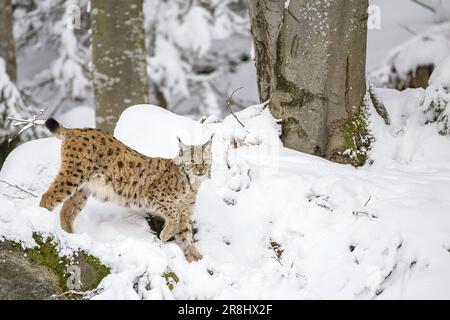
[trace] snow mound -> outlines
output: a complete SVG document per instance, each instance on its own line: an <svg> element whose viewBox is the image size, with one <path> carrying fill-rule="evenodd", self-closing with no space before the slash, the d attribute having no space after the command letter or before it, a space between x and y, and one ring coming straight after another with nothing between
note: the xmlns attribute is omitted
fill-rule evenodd
<svg viewBox="0 0 450 320"><path fill-rule="evenodd" d="M449 298L450 238L449 200L450 170L446 152L433 149L446 149L448 141L425 126L421 134L414 137L413 132L420 123L418 100L424 91L397 92L380 90L381 96L391 114L392 126L387 128L375 114L369 117L376 141L371 152L375 161L374 165L357 169L277 146L271 140L278 137L279 127L265 106L253 106L235 115L243 122L244 128L231 115L219 123L210 117L204 125L159 108L145 105L131 107L124 112L115 130L116 137L147 155L171 156L176 146L176 134L191 143L201 143L214 131L213 158L220 165L213 168L213 177L200 187L194 214L195 223L198 233L194 236L205 259L188 264L179 248L174 242L162 243L150 230L143 212L135 212L91 199L76 221L75 234L67 234L59 229L58 215L38 207L38 198L21 194L24 199L13 199L0 195L0 236L7 239L20 240L26 245L33 245L31 234L35 231L51 234L59 240L62 253L79 247L97 256L111 268L111 273L98 286L104 290L94 299L300 299L323 298L340 299ZM40 195L57 172L59 160L59 142L54 139L43 139L24 144L10 155L1 171L0 176ZM246 188L233 192L240 195L234 206L224 204L221 190L231 186L217 182L236 176L249 182ZM168 271L174 272L181 280L170 291L162 274ZM416 143L404 159L399 149L408 148L415 139ZM244 172L234 176L230 172L235 167ZM219 162L225 157L227 171Z"/></svg>
<svg viewBox="0 0 450 320"><path fill-rule="evenodd" d="M169 158L174 158L178 150L178 136L185 144L201 144L206 142L210 137L212 133L198 122L182 116L177 115L167 110L157 106L144 104L130 107L123 112L116 125L114 132L115 137L132 148L148 156L157 156Z"/></svg>
<svg viewBox="0 0 450 320"><path fill-rule="evenodd" d="M438 123L427 123L428 120L423 111L422 104L424 100L425 90L421 89L409 89L402 91L398 91L394 89L377 89L377 94L386 107L391 119L391 126L386 126L381 118L375 115L371 117L371 129L375 138L369 157L374 161L374 166L391 167L398 167L402 165L408 165L408 169L415 170L417 169L434 171L440 168L450 169L450 137L442 136L438 134Z"/></svg>
<svg viewBox="0 0 450 320"><path fill-rule="evenodd" d="M38 193L47 188L53 180L58 171L60 162L60 147L61 143L59 139L55 138L45 138L31 141L17 147L7 158L4 163L0 172L0 179L20 187L24 187L33 193ZM5 185L5 184L0 184L0 192L8 194L12 196L19 196L24 194Z"/></svg>
<svg viewBox="0 0 450 320"><path fill-rule="evenodd" d="M433 26L421 33L415 36L408 41L391 50L381 68L370 74L370 78L376 87L390 87L397 77L401 81L406 80L409 74L414 74L418 67L426 67L431 66L435 67L450 55L450 22L445 22Z"/></svg>

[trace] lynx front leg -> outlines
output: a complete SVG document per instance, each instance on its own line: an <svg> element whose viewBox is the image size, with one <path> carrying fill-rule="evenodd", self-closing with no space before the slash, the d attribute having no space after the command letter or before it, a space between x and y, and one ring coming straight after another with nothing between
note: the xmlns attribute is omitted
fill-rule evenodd
<svg viewBox="0 0 450 320"><path fill-rule="evenodd" d="M163 241L167 241L173 237L176 233L178 229L180 221L180 215L178 212L174 211L166 211L168 212L163 214L165 221L164 227L160 234L160 239Z"/></svg>
<svg viewBox="0 0 450 320"><path fill-rule="evenodd" d="M196 247L193 238L193 232L192 223L190 218L190 214L183 214L180 219L179 228L177 234L175 235L176 241L179 244L183 251L187 260L190 262L200 260L202 256Z"/></svg>
<svg viewBox="0 0 450 320"><path fill-rule="evenodd" d="M75 192L74 194L64 201L64 203L60 213L60 220L62 229L69 233L73 233L73 224L75 219L84 207L87 201L88 194L82 189Z"/></svg>
<svg viewBox="0 0 450 320"><path fill-rule="evenodd" d="M40 203L40 207L46 208L51 211L62 202L73 194L77 189L80 185L81 181L80 177L76 177L74 176L69 178L65 176L61 171L56 178L47 191L47 192L42 195Z"/></svg>

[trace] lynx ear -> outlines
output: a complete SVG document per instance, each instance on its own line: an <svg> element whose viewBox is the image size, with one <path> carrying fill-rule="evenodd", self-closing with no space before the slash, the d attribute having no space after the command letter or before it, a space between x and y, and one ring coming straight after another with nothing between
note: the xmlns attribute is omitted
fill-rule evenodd
<svg viewBox="0 0 450 320"><path fill-rule="evenodd" d="M210 138L206 143L202 145L202 149L205 150L210 150L211 148L212 143L212 139L214 135L214 133L213 133Z"/></svg>
<svg viewBox="0 0 450 320"><path fill-rule="evenodd" d="M183 149L185 146L186 148L186 146L177 135L178 144L180 149Z"/></svg>
<svg viewBox="0 0 450 320"><path fill-rule="evenodd" d="M184 153L184 151L187 147L181 140L177 135L177 137L179 150L178 153L178 157L183 157Z"/></svg>

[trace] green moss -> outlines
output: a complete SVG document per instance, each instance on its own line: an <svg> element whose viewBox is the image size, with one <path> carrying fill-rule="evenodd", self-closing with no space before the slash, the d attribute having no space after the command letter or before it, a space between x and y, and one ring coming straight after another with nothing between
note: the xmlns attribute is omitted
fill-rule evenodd
<svg viewBox="0 0 450 320"><path fill-rule="evenodd" d="M82 251L77 253L72 256L61 256L57 249L57 243L50 237L45 239L37 233L33 233L33 237L38 246L34 248L25 249L25 253L29 256L32 261L48 268L57 275L60 288L64 291L70 290L67 286L67 282L69 275L66 270L70 265L77 264L82 260L94 268L96 272L96 279L88 286L82 289L86 291L96 288L103 278L109 274L110 272L109 268L102 264L99 259Z"/></svg>
<svg viewBox="0 0 450 320"><path fill-rule="evenodd" d="M367 159L367 153L370 149L373 138L368 130L367 121L367 117L368 95L366 94L363 98L358 109L355 113L352 118L347 121L344 127L344 144L345 148L344 155L350 158L350 162L355 166L360 166L364 165Z"/></svg>
<svg viewBox="0 0 450 320"><path fill-rule="evenodd" d="M81 255L87 263L93 267L97 272L98 275L96 281L90 286L92 287L87 288L88 290L96 288L99 284L103 278L110 274L110 269L101 263L101 261L97 258L84 252L81 252Z"/></svg>
<svg viewBox="0 0 450 320"><path fill-rule="evenodd" d="M32 235L38 246L38 247L26 249L25 252L30 257L32 261L36 263L46 267L53 271L58 278L60 288L64 291L68 290L66 283L66 278L65 269L69 264L69 260L65 257L60 257L56 249L56 245L49 239L44 240L42 236L36 233Z"/></svg>
<svg viewBox="0 0 450 320"><path fill-rule="evenodd" d="M175 286L179 281L179 279L177 275L173 272L171 271L163 274L164 277L166 281L166 284L170 290L173 290Z"/></svg>

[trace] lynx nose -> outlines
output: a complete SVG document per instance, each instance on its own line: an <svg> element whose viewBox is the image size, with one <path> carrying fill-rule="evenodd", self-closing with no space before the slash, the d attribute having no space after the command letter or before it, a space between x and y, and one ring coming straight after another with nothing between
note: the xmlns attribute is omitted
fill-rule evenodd
<svg viewBox="0 0 450 320"><path fill-rule="evenodd" d="M203 169L196 169L194 172L195 175L203 175L205 174L205 170Z"/></svg>

